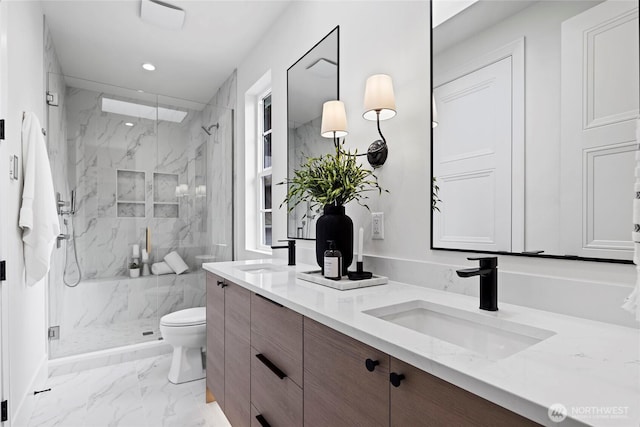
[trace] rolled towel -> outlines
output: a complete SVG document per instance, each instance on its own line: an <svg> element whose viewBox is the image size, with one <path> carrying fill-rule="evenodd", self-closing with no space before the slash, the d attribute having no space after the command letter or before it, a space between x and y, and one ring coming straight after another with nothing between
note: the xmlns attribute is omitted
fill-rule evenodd
<svg viewBox="0 0 640 427"><path fill-rule="evenodd" d="M165 262L158 262L151 265L151 272L155 275L161 275L174 273L174 272L170 266Z"/></svg>
<svg viewBox="0 0 640 427"><path fill-rule="evenodd" d="M188 266L181 257L176 251L172 251L164 257L165 263L178 275L188 270Z"/></svg>

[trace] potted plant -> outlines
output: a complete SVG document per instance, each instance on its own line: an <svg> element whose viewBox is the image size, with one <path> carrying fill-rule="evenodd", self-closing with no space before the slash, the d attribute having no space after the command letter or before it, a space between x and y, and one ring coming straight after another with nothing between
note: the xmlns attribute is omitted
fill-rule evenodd
<svg viewBox="0 0 640 427"><path fill-rule="evenodd" d="M288 183L287 195L281 206L288 203L288 211L292 210L300 203L309 202L313 210L323 206L323 215L316 221L316 258L319 265L323 267L324 252L329 247L327 241L331 240L335 241L336 247L342 253L343 259L342 275L346 275L353 258L353 222L345 213L345 204L354 200L360 205L369 209L365 201L368 197L367 192L375 191L379 194L384 190L379 186L377 176L370 170L366 169L356 161L357 153L345 152L338 145L335 152L315 157L308 158L294 173L294 177L279 184Z"/></svg>
<svg viewBox="0 0 640 427"><path fill-rule="evenodd" d="M129 265L129 273L131 278L136 278L140 276L140 268L139 264L135 262L131 262Z"/></svg>

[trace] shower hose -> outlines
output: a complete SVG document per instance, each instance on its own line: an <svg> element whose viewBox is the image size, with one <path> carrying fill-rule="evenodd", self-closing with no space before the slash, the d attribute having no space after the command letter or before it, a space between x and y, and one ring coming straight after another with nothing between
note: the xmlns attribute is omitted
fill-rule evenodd
<svg viewBox="0 0 640 427"><path fill-rule="evenodd" d="M72 226L71 235L73 242L73 249L74 257L77 268L78 275L77 280L72 283L68 282L66 278L67 268L67 260L68 246L65 248L64 263L63 278L63 282L66 286L71 287L76 287L80 283L82 276L80 266L78 260L77 249L75 241L75 228L76 227ZM63 222L65 226L65 234L69 235L69 228L68 219L64 218ZM69 244L70 240L67 240L67 245Z"/></svg>

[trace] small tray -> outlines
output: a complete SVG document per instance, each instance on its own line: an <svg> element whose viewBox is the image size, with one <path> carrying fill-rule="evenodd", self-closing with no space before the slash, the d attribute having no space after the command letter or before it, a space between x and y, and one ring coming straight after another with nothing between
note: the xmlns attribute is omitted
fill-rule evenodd
<svg viewBox="0 0 640 427"><path fill-rule="evenodd" d="M341 290L346 290L388 284L388 278L386 277L374 275L371 279L355 280L349 280L347 276L343 276L342 280L334 280L328 279L322 276L321 270L313 270L315 271L301 272L297 272L296 277L300 279L336 289Z"/></svg>

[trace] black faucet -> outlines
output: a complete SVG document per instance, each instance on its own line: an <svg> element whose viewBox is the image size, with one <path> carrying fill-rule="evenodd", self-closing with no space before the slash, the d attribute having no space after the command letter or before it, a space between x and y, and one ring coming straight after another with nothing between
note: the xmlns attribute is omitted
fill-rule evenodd
<svg viewBox="0 0 640 427"><path fill-rule="evenodd" d="M278 240L281 242L287 241L285 242L289 243L285 246L271 246L271 249L288 249L288 265L290 266L294 266L296 261L295 253L295 249L296 241L294 240Z"/></svg>
<svg viewBox="0 0 640 427"><path fill-rule="evenodd" d="M459 277L465 277L480 276L480 309L490 311L498 311L497 300L497 257L484 257L472 258L474 257L466 259L480 261L479 268L464 269L456 271Z"/></svg>

